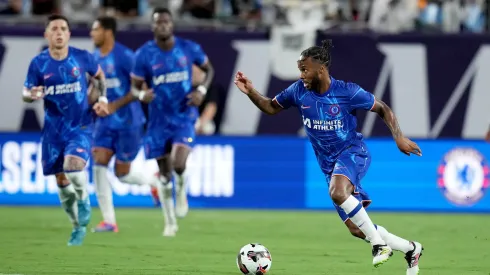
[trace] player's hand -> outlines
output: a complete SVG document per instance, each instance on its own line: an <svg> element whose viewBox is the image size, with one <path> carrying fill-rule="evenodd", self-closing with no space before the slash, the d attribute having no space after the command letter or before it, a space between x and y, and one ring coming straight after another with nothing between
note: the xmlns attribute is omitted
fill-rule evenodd
<svg viewBox="0 0 490 275"><path fill-rule="evenodd" d="M189 99L186 105L199 107L202 103L204 99L204 95L199 91L195 90L188 94L187 97Z"/></svg>
<svg viewBox="0 0 490 275"><path fill-rule="evenodd" d="M247 95L252 91L254 90L252 83L242 72L238 71L235 76L234 84L245 94Z"/></svg>
<svg viewBox="0 0 490 275"><path fill-rule="evenodd" d="M147 104L151 102L155 97L155 95L152 89L151 89L144 91L144 95L142 99L139 100Z"/></svg>
<svg viewBox="0 0 490 275"><path fill-rule="evenodd" d="M419 156L422 156L422 152L418 145L416 143L405 137L401 137L395 140L398 147L401 152L409 156L412 154Z"/></svg>
<svg viewBox="0 0 490 275"><path fill-rule="evenodd" d="M113 113L113 110L112 105L109 104L104 102L97 102L93 107L93 109L98 116L103 117L107 116Z"/></svg>
<svg viewBox="0 0 490 275"><path fill-rule="evenodd" d="M34 100L38 100L43 98L44 96L44 87L42 86L34 86L36 87L32 87L29 92L30 92L29 98L34 101Z"/></svg>

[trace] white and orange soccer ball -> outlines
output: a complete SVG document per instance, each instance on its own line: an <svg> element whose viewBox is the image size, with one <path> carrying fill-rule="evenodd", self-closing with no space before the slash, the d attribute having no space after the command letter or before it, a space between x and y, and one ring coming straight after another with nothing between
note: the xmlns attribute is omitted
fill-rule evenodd
<svg viewBox="0 0 490 275"><path fill-rule="evenodd" d="M248 244L241 248L237 256L237 265L239 269L243 274L250 275L263 275L267 273L271 268L272 260L271 255L268 249L264 246L260 244L256 243Z"/></svg>

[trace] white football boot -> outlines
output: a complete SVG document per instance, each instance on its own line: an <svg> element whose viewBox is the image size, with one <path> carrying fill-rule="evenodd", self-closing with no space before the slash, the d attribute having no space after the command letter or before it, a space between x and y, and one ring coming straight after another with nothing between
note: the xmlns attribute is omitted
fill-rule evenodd
<svg viewBox="0 0 490 275"><path fill-rule="evenodd" d="M414 247L414 249L406 253L405 258L408 264L408 269L407 267L406 275L415 275L419 274L419 262L421 255L422 257L422 252L424 249L422 245L420 243L416 242L411 242L411 243Z"/></svg>
<svg viewBox="0 0 490 275"><path fill-rule="evenodd" d="M373 261L373 266L377 268L383 264L388 261L393 254L393 252L390 246L386 245L374 245L372 249Z"/></svg>
<svg viewBox="0 0 490 275"><path fill-rule="evenodd" d="M165 237L172 237L176 236L176 234L178 230L178 225L176 224L167 224L169 225L165 225L164 230L162 234Z"/></svg>

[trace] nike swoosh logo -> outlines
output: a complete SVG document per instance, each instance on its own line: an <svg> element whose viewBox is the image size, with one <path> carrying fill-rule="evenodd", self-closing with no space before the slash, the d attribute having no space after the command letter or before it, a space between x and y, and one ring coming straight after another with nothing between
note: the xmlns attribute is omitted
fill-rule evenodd
<svg viewBox="0 0 490 275"><path fill-rule="evenodd" d="M306 109L310 108L310 106L306 106L302 105L301 106L302 109Z"/></svg>

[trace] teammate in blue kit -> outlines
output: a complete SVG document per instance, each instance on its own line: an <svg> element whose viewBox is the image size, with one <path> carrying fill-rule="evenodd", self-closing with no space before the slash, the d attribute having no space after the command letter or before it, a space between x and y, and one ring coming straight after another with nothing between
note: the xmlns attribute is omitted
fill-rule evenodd
<svg viewBox="0 0 490 275"><path fill-rule="evenodd" d="M95 107L100 114L108 114L105 93L105 77L91 54L87 51L68 46L70 35L69 23L66 17L58 15L53 15L48 18L48 22L45 31L45 37L48 41L49 48L33 58L29 66L23 92L23 101L28 102L44 99L45 118L42 133L42 162L44 175L55 175L59 191L59 195L62 206L68 215L73 225L73 230L67 245L81 245L86 234L86 227L90 221L91 211L87 190L88 175L84 170L89 157L92 144L93 112L88 97L88 85L86 73L96 79L95 84L100 93L99 103Z"/></svg>
<svg viewBox="0 0 490 275"><path fill-rule="evenodd" d="M143 134L143 125L145 121L145 117L139 102L132 102L113 113L106 117L99 118L95 124L93 156L94 162L93 168L96 193L103 219L94 230L94 232L118 232L113 202L111 185L107 176L107 167L114 154L116 158L115 173L120 181L125 183L143 185L147 184L156 186L157 178L131 168L131 163L136 157L139 151ZM101 67L106 77L107 97L110 102L120 100L124 101L125 97L132 100L130 75L134 61L134 53L128 48L116 42L115 37L117 22L113 17L100 17L92 25L91 36L96 48L93 55Z"/></svg>
<svg viewBox="0 0 490 275"><path fill-rule="evenodd" d="M149 41L138 49L132 73L133 94L135 98L144 99L152 96L154 97L149 106L149 121L145 146L146 159L157 159L160 175L159 179L158 190L165 220L164 236L175 236L178 229L176 215L182 217L186 215L188 208L186 190L182 176L185 170L187 158L191 150L195 137L194 125L198 115L197 108L202 102L213 76L214 71L207 57L199 45L194 42L173 36L173 24L170 10L163 8L156 8L152 14L152 28L154 35L154 40ZM203 84L193 89L192 85L192 64L199 66L206 74ZM177 201L175 209L172 193L173 186L171 182L173 170L177 175L176 193ZM145 82L152 91L142 91ZM118 108L123 104L118 104Z"/></svg>
<svg viewBox="0 0 490 275"><path fill-rule="evenodd" d="M422 245L417 242L412 242L401 238L390 233L382 227L373 223L364 209L371 203L367 193L363 189L360 182L369 167L371 160L370 154L361 134L356 132L357 122L354 112L359 109L374 111L383 119L391 131L398 147L402 153L408 155L413 154L421 156L421 151L417 145L403 135L393 112L386 104L369 93L356 84L337 80L330 76L328 68L331 64L330 52L331 40L326 40L321 47L315 46L303 51L297 63L300 71L300 79L272 99L264 96L255 90L250 80L241 72L236 73L235 84L263 112L272 115L291 107L296 107L302 115L305 129L317 157L318 162L326 178L329 189L330 195L341 218L353 235L372 244L373 265L377 267L387 261L393 253L391 249L403 252L408 264L407 275L417 274L419 270L418 262L422 252Z"/></svg>

